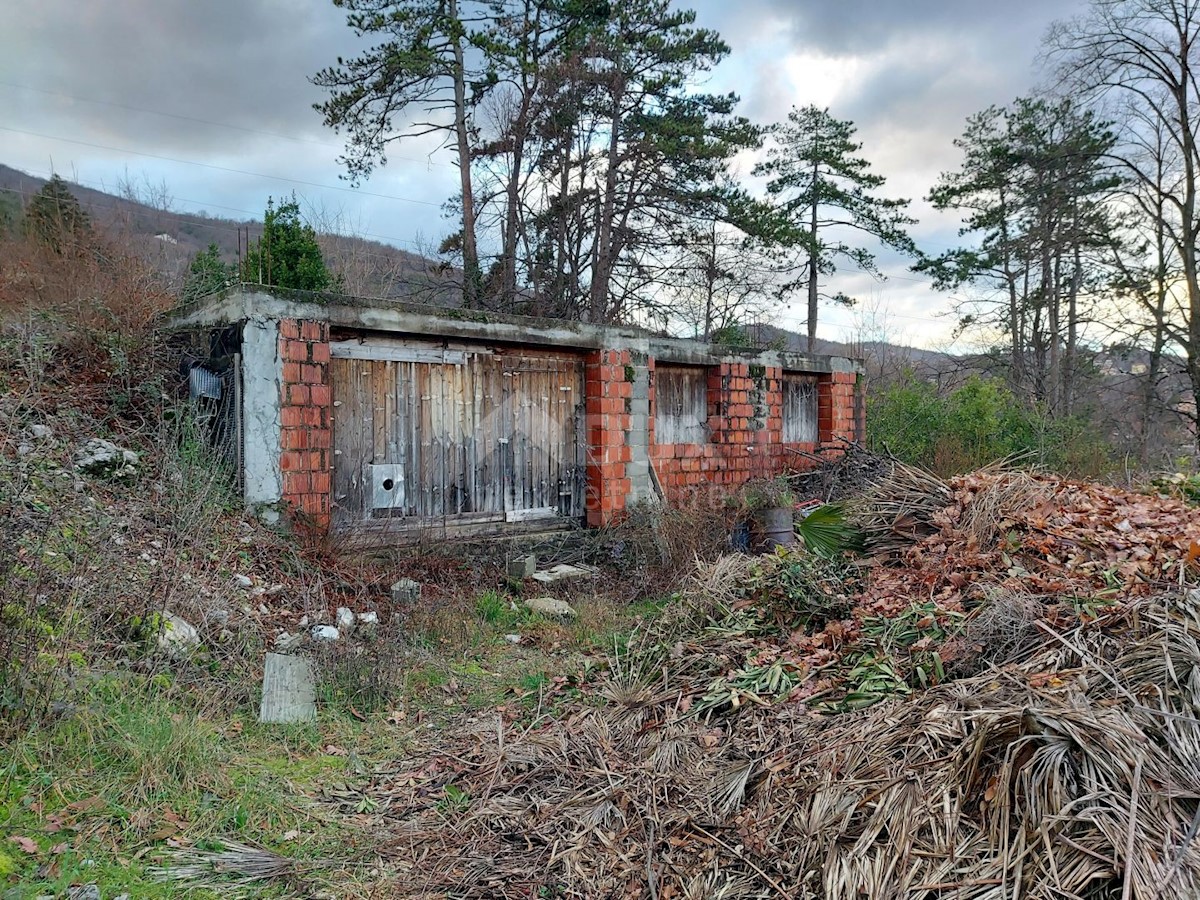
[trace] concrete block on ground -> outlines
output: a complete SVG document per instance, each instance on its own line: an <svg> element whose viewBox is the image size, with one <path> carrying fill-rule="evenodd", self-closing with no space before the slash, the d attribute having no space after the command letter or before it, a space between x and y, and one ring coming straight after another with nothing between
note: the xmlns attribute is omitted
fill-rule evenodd
<svg viewBox="0 0 1200 900"><path fill-rule="evenodd" d="M509 560L507 570L510 577L523 579L530 577L535 573L537 565L537 556L532 554L527 554Z"/></svg>
<svg viewBox="0 0 1200 900"><path fill-rule="evenodd" d="M403 578L391 585L391 594L393 602L397 604L414 604L419 602L421 594L421 584L411 579Z"/></svg>
<svg viewBox="0 0 1200 900"><path fill-rule="evenodd" d="M260 722L270 724L279 724L312 721L316 717L315 694L315 678L311 665L305 657L272 653L267 653L265 662Z"/></svg>
<svg viewBox="0 0 1200 900"><path fill-rule="evenodd" d="M564 564L559 564L547 570L533 573L532 578L540 583L551 583L563 580L585 577L590 577L595 574L593 570L583 567Z"/></svg>

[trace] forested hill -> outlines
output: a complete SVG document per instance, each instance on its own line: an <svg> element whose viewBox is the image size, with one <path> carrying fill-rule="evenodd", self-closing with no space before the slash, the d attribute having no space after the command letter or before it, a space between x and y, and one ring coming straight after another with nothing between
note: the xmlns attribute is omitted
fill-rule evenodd
<svg viewBox="0 0 1200 900"><path fill-rule="evenodd" d="M113 186L112 193L82 185L67 178L70 189L95 223L107 231L133 243L171 279L181 282L190 258L214 242L228 263L237 259L240 228L242 245L262 234L262 220L235 219L209 215L206 211L188 212L178 211L167 187L133 183ZM324 233L320 235L321 248L332 270L341 275L346 291L356 295L406 299L447 304L452 287L452 273L441 272L437 261L377 241L351 236ZM0 163L0 218L15 214L45 185L46 180ZM319 233L321 223L314 223Z"/></svg>

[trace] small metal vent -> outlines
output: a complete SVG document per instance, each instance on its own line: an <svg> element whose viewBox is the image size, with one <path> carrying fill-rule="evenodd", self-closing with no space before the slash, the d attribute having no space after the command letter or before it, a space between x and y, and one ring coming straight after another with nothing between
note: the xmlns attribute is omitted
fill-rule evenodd
<svg viewBox="0 0 1200 900"><path fill-rule="evenodd" d="M404 465L368 465L372 491L372 506L374 510L382 510L403 509L405 505L406 491Z"/></svg>

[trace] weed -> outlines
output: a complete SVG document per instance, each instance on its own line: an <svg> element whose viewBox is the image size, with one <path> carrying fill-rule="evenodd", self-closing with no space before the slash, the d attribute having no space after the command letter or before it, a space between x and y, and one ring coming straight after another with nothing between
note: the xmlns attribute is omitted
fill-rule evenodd
<svg viewBox="0 0 1200 900"><path fill-rule="evenodd" d="M483 622L498 629L510 629L522 621L525 617L520 609L516 608L509 598L495 591L487 591L477 598L475 604L476 613Z"/></svg>
<svg viewBox="0 0 1200 900"><path fill-rule="evenodd" d="M452 783L448 783L443 788L443 797L438 803L436 807L439 813L448 818L457 816L467 811L470 805L470 796L466 791Z"/></svg>

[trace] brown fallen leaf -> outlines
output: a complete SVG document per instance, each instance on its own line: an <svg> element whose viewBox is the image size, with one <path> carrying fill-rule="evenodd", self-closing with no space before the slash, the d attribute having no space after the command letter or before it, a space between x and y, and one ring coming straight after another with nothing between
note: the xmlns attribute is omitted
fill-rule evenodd
<svg viewBox="0 0 1200 900"><path fill-rule="evenodd" d="M10 836L9 840L16 845L23 852L29 855L36 855L40 853L40 849L37 843L32 838L21 836Z"/></svg>

